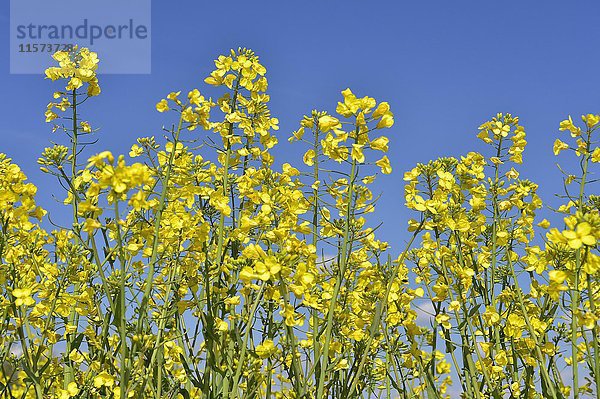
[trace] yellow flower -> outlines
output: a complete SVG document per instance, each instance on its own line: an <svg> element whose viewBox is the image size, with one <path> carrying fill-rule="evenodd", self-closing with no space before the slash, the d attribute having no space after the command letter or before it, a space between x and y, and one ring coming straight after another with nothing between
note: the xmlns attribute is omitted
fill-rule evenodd
<svg viewBox="0 0 600 399"><path fill-rule="evenodd" d="M256 278L258 278L257 277L252 268L253 267L245 266L240 270L239 276L240 280L246 283L247 283Z"/></svg>
<svg viewBox="0 0 600 399"><path fill-rule="evenodd" d="M178 97L181 93L181 91L176 91L178 92L171 92L167 95L167 99L177 103L177 104L181 104L181 102Z"/></svg>
<svg viewBox="0 0 600 399"><path fill-rule="evenodd" d="M508 316L505 328L506 335L510 337L516 338L520 338L522 334L524 328L526 324L524 318L514 313L513 313Z"/></svg>
<svg viewBox="0 0 600 399"><path fill-rule="evenodd" d="M240 296L238 295L231 297L225 299L224 302L225 304L232 305L239 305L241 302Z"/></svg>
<svg viewBox="0 0 600 399"><path fill-rule="evenodd" d="M460 302L455 300L453 301L451 301L448 308L451 311L458 311L460 308Z"/></svg>
<svg viewBox="0 0 600 399"><path fill-rule="evenodd" d="M93 156L88 159L88 163L87 168L89 168L93 166L97 167L101 167L103 164L105 159L109 161L108 162L112 164L114 161L114 157L110 151L104 151L100 153Z"/></svg>
<svg viewBox="0 0 600 399"><path fill-rule="evenodd" d="M81 130L86 133L88 133L92 132L92 128L90 124L88 122L82 121L80 125L81 125Z"/></svg>
<svg viewBox="0 0 600 399"><path fill-rule="evenodd" d="M292 138L291 136L288 140L291 142L295 140L301 140L305 133L305 129L304 127L300 127L299 129L293 132L292 133Z"/></svg>
<svg viewBox="0 0 600 399"><path fill-rule="evenodd" d="M491 308L487 308L485 312L482 315L484 321L487 326L492 326L496 324L500 321L500 316L496 311L495 309Z"/></svg>
<svg viewBox="0 0 600 399"><path fill-rule="evenodd" d="M593 275L597 273L600 268L600 256L598 256L590 252L586 257L586 261L583 267L585 272L588 274Z"/></svg>
<svg viewBox="0 0 600 399"><path fill-rule="evenodd" d="M94 96L98 96L101 92L101 90L98 84L97 84L90 82L87 92L88 96L92 97Z"/></svg>
<svg viewBox="0 0 600 399"><path fill-rule="evenodd" d="M507 124L504 124L500 121L496 121L496 122L492 124L492 131L496 137L507 137L511 127Z"/></svg>
<svg viewBox="0 0 600 399"><path fill-rule="evenodd" d="M83 86L83 84L82 80L76 77L72 77L66 87L67 90L70 91L78 89Z"/></svg>
<svg viewBox="0 0 600 399"><path fill-rule="evenodd" d="M591 330L592 329L597 325L597 322L599 318L593 313L589 311L579 315L578 320L579 318L579 325L582 325Z"/></svg>
<svg viewBox="0 0 600 399"><path fill-rule="evenodd" d="M342 94L344 98L344 103L339 102L336 110L337 113L345 117L349 117L353 115L357 112L360 107L360 102L348 87L347 89L343 90Z"/></svg>
<svg viewBox="0 0 600 399"><path fill-rule="evenodd" d="M333 368L334 371L343 370L345 370L349 368L348 360L346 359L340 359L340 360L335 362L335 364Z"/></svg>
<svg viewBox="0 0 600 399"><path fill-rule="evenodd" d="M45 70L46 77L52 80L64 79L68 81L64 89L70 92L77 90L87 83L87 95L94 96L100 93L96 71L99 61L96 53L92 52L86 48L79 49L76 47L69 51L59 51L53 54L53 58L59 63L59 67L51 67Z"/></svg>
<svg viewBox="0 0 600 399"><path fill-rule="evenodd" d="M225 332L229 330L229 327L228 323L223 320L219 318L217 318L215 319L215 323L216 329L220 332Z"/></svg>
<svg viewBox="0 0 600 399"><path fill-rule="evenodd" d="M85 358L77 349L73 349L69 354L69 359L74 362L80 364L78 363L82 363L85 359Z"/></svg>
<svg viewBox="0 0 600 399"><path fill-rule="evenodd" d="M391 167L390 162L387 156L383 156L380 160L376 161L376 165L380 167L383 174L389 174L393 171Z"/></svg>
<svg viewBox="0 0 600 399"><path fill-rule="evenodd" d="M582 116L582 119L591 130L594 126L596 126L600 121L600 115L588 114Z"/></svg>
<svg viewBox="0 0 600 399"><path fill-rule="evenodd" d="M592 152L591 157L591 161L595 163L600 163L600 147L598 147Z"/></svg>
<svg viewBox="0 0 600 399"><path fill-rule="evenodd" d="M484 126L482 125L483 126L479 128L481 129L477 136L477 137L483 141L487 144L493 143L493 140L489 137L488 130L482 127Z"/></svg>
<svg viewBox="0 0 600 399"><path fill-rule="evenodd" d="M365 157L363 153L363 145L357 144L352 144L352 151L351 153L352 159L359 163L363 163L365 161Z"/></svg>
<svg viewBox="0 0 600 399"><path fill-rule="evenodd" d="M277 260L275 257L270 255L266 257L264 261L257 261L254 267L254 270L260 280L266 281L270 279L280 272L281 268L281 264Z"/></svg>
<svg viewBox="0 0 600 399"><path fill-rule="evenodd" d="M225 216L229 216L231 213L231 208L229 205L229 199L221 194L223 193L218 191L214 191L210 196L210 200L209 201L210 205L214 207L218 211L224 214Z"/></svg>
<svg viewBox="0 0 600 399"><path fill-rule="evenodd" d="M120 399L121 397L121 388L118 386L114 386L112 390L113 396L111 396L115 399ZM131 398L135 396L136 392L134 390L130 390L127 395L127 398ZM179 371L180 369L176 370L178 371L174 371L174 373ZM198 396L192 396L195 398Z"/></svg>
<svg viewBox="0 0 600 399"><path fill-rule="evenodd" d="M568 144L563 142L559 139L556 139L553 146L553 151L554 155L557 155L562 151L569 148L569 146Z"/></svg>
<svg viewBox="0 0 600 399"><path fill-rule="evenodd" d="M46 111L45 114L46 119L45 120L46 122L50 122L58 118L58 114L57 114L49 109L49 110Z"/></svg>
<svg viewBox="0 0 600 399"><path fill-rule="evenodd" d="M436 315L436 322L441 325L444 329L450 329L451 327L450 321L449 323L450 318L447 314L443 313Z"/></svg>
<svg viewBox="0 0 600 399"><path fill-rule="evenodd" d="M132 158L137 157L143 154L144 151L142 147L141 147L136 144L132 145L129 155Z"/></svg>
<svg viewBox="0 0 600 399"><path fill-rule="evenodd" d="M567 273L561 270L553 270L549 272L549 278L552 283L558 284L562 284L565 280L567 277Z"/></svg>
<svg viewBox="0 0 600 399"><path fill-rule="evenodd" d="M282 166L282 172L286 175L291 176L289 177L301 175L300 174L300 171L296 168L292 167L289 163L284 163Z"/></svg>
<svg viewBox="0 0 600 399"><path fill-rule="evenodd" d="M333 129L338 129L342 126L341 125L340 121L336 118L329 115L323 115L325 116L321 116L318 120L318 124L319 128L322 132L327 132Z"/></svg>
<svg viewBox="0 0 600 399"><path fill-rule="evenodd" d="M31 306L35 304L35 300L31 297L32 293L32 290L28 288L17 288L12 291L12 295L16 298L15 305L18 306L24 305L27 306Z"/></svg>
<svg viewBox="0 0 600 399"><path fill-rule="evenodd" d="M537 224L537 225L542 228L545 229L549 228L550 224L550 222L546 219L544 219Z"/></svg>
<svg viewBox="0 0 600 399"><path fill-rule="evenodd" d="M585 245L592 246L596 244L596 239L592 231L592 226L586 222L582 222L577 225L575 230L566 230L562 232L563 236L567 239L569 247L573 249L578 249Z"/></svg>
<svg viewBox="0 0 600 399"><path fill-rule="evenodd" d="M515 180L513 179L518 179L519 175L518 171L513 168L511 168L507 173L506 171L505 175L508 179Z"/></svg>
<svg viewBox="0 0 600 399"><path fill-rule="evenodd" d="M183 121L190 123L196 123L199 119L199 115L194 112L192 107L190 106L191 107L186 107L184 111L181 113Z"/></svg>
<svg viewBox="0 0 600 399"><path fill-rule="evenodd" d="M568 120L563 120L560 124L559 130L561 131L568 130L570 131L572 137L576 137L581 135L581 130L580 128L575 126L573 122L571 117L569 116Z"/></svg>
<svg viewBox="0 0 600 399"><path fill-rule="evenodd" d="M370 146L372 149L377 150L384 152L388 152L388 146L389 140L386 136L382 136L378 138L371 141Z"/></svg>
<svg viewBox="0 0 600 399"><path fill-rule="evenodd" d="M192 104L198 106L204 101L204 95L203 97L198 89L194 89L188 93L188 97L190 104Z"/></svg>
<svg viewBox="0 0 600 399"><path fill-rule="evenodd" d="M379 121L376 126L376 129L389 128L393 126L394 125L394 121L393 114L389 112L384 115L383 115Z"/></svg>
<svg viewBox="0 0 600 399"><path fill-rule="evenodd" d="M164 112L169 110L169 106L167 101L166 99L162 99L161 101L156 104L156 108L158 112Z"/></svg>
<svg viewBox="0 0 600 399"><path fill-rule="evenodd" d="M99 221L95 219L87 218L83 226L82 231L86 232L89 234L93 234L95 230L96 230L102 227L102 225Z"/></svg>
<svg viewBox="0 0 600 399"><path fill-rule="evenodd" d="M114 385L114 377L106 372L107 371L102 371L96 376L95 377L93 381L94 387L99 388L104 387L102 386L110 387Z"/></svg>
<svg viewBox="0 0 600 399"><path fill-rule="evenodd" d="M71 397L72 397L76 396L79 392L79 389L76 382L70 382L67 386L67 391Z"/></svg>
<svg viewBox="0 0 600 399"><path fill-rule="evenodd" d="M313 166L314 164L315 151L312 149L308 149L310 150L307 150L303 157L303 162L308 166Z"/></svg>
<svg viewBox="0 0 600 399"><path fill-rule="evenodd" d="M388 103L386 102L381 102L377 107L371 116L375 119L379 119L390 111L390 107Z"/></svg>
<svg viewBox="0 0 600 399"><path fill-rule="evenodd" d="M267 339L260 344L256 346L255 351L256 354L262 359L268 358L269 357L273 355L277 352L277 349L272 339Z"/></svg>

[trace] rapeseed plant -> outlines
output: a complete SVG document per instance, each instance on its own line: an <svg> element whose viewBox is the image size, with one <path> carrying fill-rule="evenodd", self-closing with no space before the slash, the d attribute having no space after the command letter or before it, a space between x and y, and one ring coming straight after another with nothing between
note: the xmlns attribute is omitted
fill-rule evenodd
<svg viewBox="0 0 600 399"><path fill-rule="evenodd" d="M585 114L579 127L569 116L558 128L570 133L572 143L557 139L553 153L570 152L580 160L581 171L565 174L565 203L555 211L564 215L564 226L553 228L548 220L534 221L542 205L536 183L520 178L526 132L516 116L500 113L479 127L478 137L491 147L490 155L470 152L459 158L440 158L405 172L405 204L416 216L408 222L410 237L403 249L378 240L365 215L375 212L376 199L370 187L378 175L392 172L387 152L390 140L380 132L395 125L390 105L345 89L334 114L316 110L305 116L288 140L304 147L302 159L275 167L272 151L277 144L278 119L270 114L266 69L252 50L241 48L219 57L205 82L223 92L214 100L196 89L172 92L156 103L156 110L174 121L163 137L140 137L127 156L102 151L84 161L79 156L97 129L81 116L85 101L100 94L97 55L85 48L53 54L57 64L46 71L47 78L61 83L44 115L65 140L45 150L37 163L65 189L65 204L71 208L72 226L47 231L42 222L47 213L35 203L36 188L6 155L0 154L0 341L0 396L8 398L305 398L533 398L600 397L599 307L600 237L599 197L593 194L593 168L600 160L597 138L600 115ZM188 132L204 129L203 140ZM422 317L421 308L431 308L431 317Z"/></svg>

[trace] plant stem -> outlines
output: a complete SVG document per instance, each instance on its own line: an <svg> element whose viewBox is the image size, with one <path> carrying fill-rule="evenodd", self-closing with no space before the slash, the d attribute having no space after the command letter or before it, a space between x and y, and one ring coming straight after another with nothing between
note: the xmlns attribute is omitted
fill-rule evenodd
<svg viewBox="0 0 600 399"><path fill-rule="evenodd" d="M183 114L180 114L178 125L174 135L173 146L167 162L165 176L162 182L162 188L159 203L156 211L154 223L153 242L152 251L148 268L148 273L145 280L142 300L139 309L139 313L136 328L137 335L140 336L142 331L143 325L147 317L147 308L151 293L152 287L158 255L158 248L161 222L163 213L166 207L166 202L170 177L172 172L173 163L183 122ZM134 343L134 348L136 347Z"/></svg>
<svg viewBox="0 0 600 399"><path fill-rule="evenodd" d="M341 251L339 261L339 272L338 272L327 315L325 335L325 340L323 348L321 367L317 390L317 398L323 398L324 382L329 360L329 348L331 341L331 337L333 326L333 321L335 309L341 286L342 281L345 275L348 257L348 250L352 210L354 190L354 181L356 177L357 162L353 158L352 163L351 171L348 183L348 194L345 215L345 219Z"/></svg>

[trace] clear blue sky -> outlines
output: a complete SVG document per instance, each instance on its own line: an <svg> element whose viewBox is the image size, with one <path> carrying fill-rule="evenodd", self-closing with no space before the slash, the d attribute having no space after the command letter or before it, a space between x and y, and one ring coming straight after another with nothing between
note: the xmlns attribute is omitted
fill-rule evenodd
<svg viewBox="0 0 600 399"><path fill-rule="evenodd" d="M479 125L497 112L509 112L519 115L529 137L521 175L539 183L543 200L556 204L552 194L562 188L551 146L558 133L558 123L568 115L600 112L600 4L596 2L453 1L367 2L345 1L282 1L278 2L152 1L152 75L112 75L100 77L103 94L88 103L86 113L93 125L102 128L96 150L109 149L116 153L126 152L137 136L160 135L165 116L154 112L154 104L171 90L204 88L203 78L213 69L212 59L233 47L244 46L255 49L268 69L272 112L281 120L279 155L281 160L295 150L285 140L304 114L315 108L333 111L343 89L350 87L355 93L389 101L396 116L396 124L389 132L393 175L381 177L373 190L383 193L377 216L385 222L380 237L398 243L398 231L405 231L408 212L403 211L403 172L416 164L443 155L458 155L485 148L475 137ZM0 5L0 43L2 54L0 65L0 85L3 100L0 109L0 149L19 163L39 189L39 202L48 209L60 208L49 198L52 193L63 196L50 176L42 174L34 161L53 138L42 114L55 86L38 75L9 75L8 46L8 0Z"/></svg>

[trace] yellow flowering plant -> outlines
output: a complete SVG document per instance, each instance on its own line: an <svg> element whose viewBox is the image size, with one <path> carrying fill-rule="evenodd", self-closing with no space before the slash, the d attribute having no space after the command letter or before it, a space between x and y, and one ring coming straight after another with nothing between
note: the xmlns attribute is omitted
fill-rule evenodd
<svg viewBox="0 0 600 399"><path fill-rule="evenodd" d="M414 361L430 371L422 389L444 393L448 390L448 373L453 365L461 388L468 398L543 397L553 398L597 396L599 383L598 320L597 304L599 300L597 271L598 203L596 196L585 194L590 178L597 115L583 116L587 132L573 125L571 119L560 124L560 130L569 130L577 140L576 155L581 158L581 175L575 176L565 175L565 187L574 182L578 183L577 194L565 193L569 202L558 210L565 214L565 230L552 229L543 237L536 239L536 227L547 229L551 224L545 219L536 225L533 219L543 204L537 193L538 185L520 178L515 166L522 163L522 153L526 144L525 131L518 118L509 114L499 114L479 127L478 137L493 148L491 157L472 152L458 159L446 158L418 166L405 174L407 207L418 212L425 225L420 246L411 251L415 281L425 291L427 300L419 306L429 310L431 325L415 328L414 340L417 351L412 354ZM571 368L572 378L565 378L567 365ZM554 152L563 145L554 145ZM582 374L587 382L581 385Z"/></svg>
<svg viewBox="0 0 600 399"><path fill-rule="evenodd" d="M221 92L219 99L208 98L200 89L170 92L156 103L155 110L174 123L162 135L138 138L126 156L103 150L83 161L80 157L96 130L82 115L85 101L100 94L97 55L84 47L54 54L56 65L46 70L46 78L61 83L44 115L64 140L45 149L38 161L42 170L61 183L72 225L45 230L46 212L35 203L36 188L7 156L0 153L0 274L1 348L0 398L279 398L535 398L598 397L600 354L598 347L600 235L599 197L589 193L600 152L596 144L599 115L584 115L581 128L570 118L560 123L560 130L570 132L573 143L557 140L553 152L570 151L580 159L581 173L565 174L565 203L555 211L564 216L564 227L552 227L547 220L534 221L542 205L537 185L518 176L526 144L525 130L516 116L501 113L479 127L478 137L492 148L489 157L472 151L459 158L442 158L417 166L404 174L406 207L416 214L408 223L409 240L397 247L377 239L372 221L377 199L370 186L379 175L392 173L385 130L394 126L394 116L388 103L344 89L334 112L315 110L304 116L288 140L303 148L303 157L276 166L273 149L278 143L279 120L270 113L266 69L252 50L241 48L219 56L205 82Z"/></svg>

